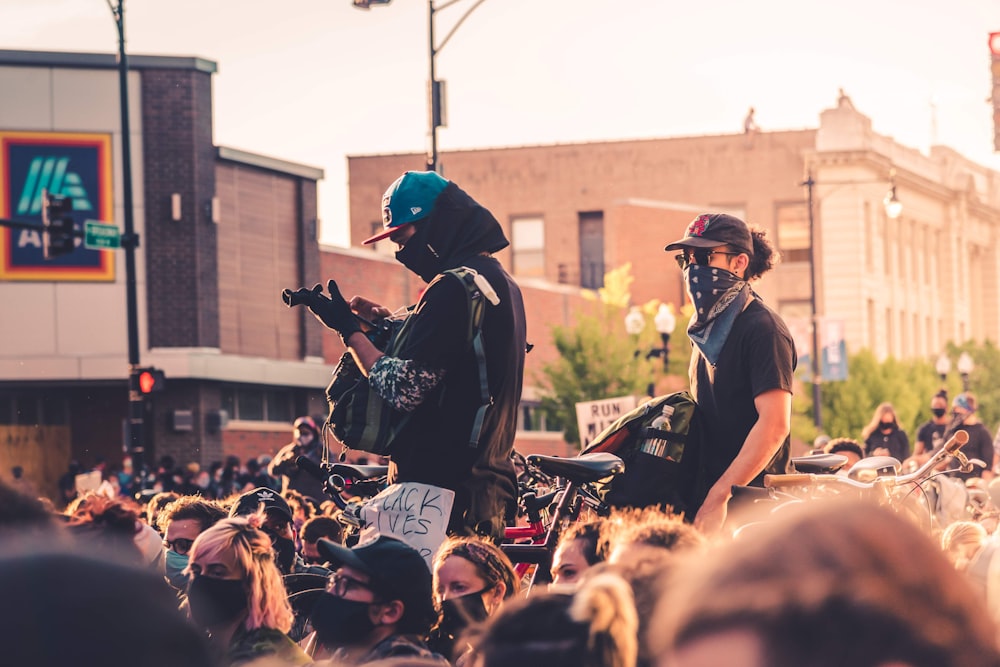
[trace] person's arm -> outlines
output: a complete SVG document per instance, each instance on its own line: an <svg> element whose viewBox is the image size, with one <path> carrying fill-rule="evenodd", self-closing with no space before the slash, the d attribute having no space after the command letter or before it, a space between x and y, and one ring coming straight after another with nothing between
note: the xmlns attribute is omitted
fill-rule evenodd
<svg viewBox="0 0 1000 667"><path fill-rule="evenodd" d="M782 389L773 389L762 393L755 397L754 402L759 417L750 431L737 456L717 482L713 485L695 519L694 525L709 535L719 530L726 519L728 502L732 485L747 485L768 465L790 432L791 393Z"/></svg>
<svg viewBox="0 0 1000 667"><path fill-rule="evenodd" d="M277 453L268 466L268 472L274 476L290 475L297 471L297 466L294 461L297 458L296 443L293 442L285 446Z"/></svg>

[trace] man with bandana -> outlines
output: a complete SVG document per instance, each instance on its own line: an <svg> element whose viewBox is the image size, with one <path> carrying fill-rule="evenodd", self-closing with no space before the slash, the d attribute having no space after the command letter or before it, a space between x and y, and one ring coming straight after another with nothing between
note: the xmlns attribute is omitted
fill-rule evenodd
<svg viewBox="0 0 1000 667"><path fill-rule="evenodd" d="M524 306L519 288L492 254L510 245L495 217L456 185L433 172L404 172L388 189L382 199L383 231L364 241L368 244L387 238L398 245L397 260L429 284L408 317L406 336L392 355L384 354L363 334L358 316L372 322L388 316L390 310L362 297L345 300L333 279L327 285L328 296L318 285L311 290L285 291L286 303L301 302L327 327L338 332L376 393L407 418L390 445L393 482L420 482L454 490L455 496L448 532L502 537L506 514L513 510L518 488L511 458L522 384L526 341ZM479 359L469 340L470 307L467 288L458 280L445 278L443 272L460 267L471 269L486 300L481 326L488 394L485 412Z"/></svg>
<svg viewBox="0 0 1000 667"><path fill-rule="evenodd" d="M788 459L793 374L797 360L792 338L784 322L749 286L774 265L774 252L762 230L751 230L745 222L729 214L702 214L689 224L684 237L666 246L666 251L681 251L674 256L682 270L687 292L696 310L687 330L693 347L689 375L691 391L702 413L703 434L701 450L681 465L697 478L695 494L686 509L696 526L708 533L716 532L725 521L732 485L761 485L764 473L784 473Z"/></svg>

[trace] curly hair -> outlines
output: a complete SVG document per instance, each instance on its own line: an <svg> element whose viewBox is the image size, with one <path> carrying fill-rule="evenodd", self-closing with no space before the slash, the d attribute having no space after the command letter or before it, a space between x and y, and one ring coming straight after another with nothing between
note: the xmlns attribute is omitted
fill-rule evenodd
<svg viewBox="0 0 1000 667"><path fill-rule="evenodd" d="M275 563L271 540L260 528L263 522L263 513L240 517L223 519L197 536L189 553L190 563L195 563L204 557L214 557L221 553L230 552L238 566L247 594L248 616L244 624L247 631L263 627L277 629L286 633L290 630L294 619L280 572ZM191 573L190 564L186 572Z"/></svg>
<svg viewBox="0 0 1000 667"><path fill-rule="evenodd" d="M778 263L779 257L768 239L765 230L750 226L751 235L753 246L753 253L744 274L744 279L748 281L758 278L771 269Z"/></svg>
<svg viewBox="0 0 1000 667"><path fill-rule="evenodd" d="M576 541L584 558L590 566L606 560L608 553L608 545L605 533L604 523L601 519L593 521L572 523L561 533L557 547Z"/></svg>
<svg viewBox="0 0 1000 667"><path fill-rule="evenodd" d="M518 593L520 583L510 559L493 543L479 538L478 537L451 537L444 542L436 553L432 569L435 581L435 590L437 586L438 571L443 563L452 556L458 556L469 562L475 567L477 575L481 577L488 587L492 588L502 582L505 586L504 600Z"/></svg>

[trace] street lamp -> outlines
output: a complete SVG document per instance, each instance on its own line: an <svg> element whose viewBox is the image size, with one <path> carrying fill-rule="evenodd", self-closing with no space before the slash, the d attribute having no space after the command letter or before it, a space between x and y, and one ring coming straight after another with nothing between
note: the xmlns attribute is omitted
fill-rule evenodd
<svg viewBox="0 0 1000 667"><path fill-rule="evenodd" d="M437 80L435 66L436 56L445 46L460 26L472 12L486 0L476 0L461 16L439 44L435 44L435 14L455 4L461 0L447 0L435 6L434 0L428 0L429 52L429 82L428 86L429 104L429 125L430 147L426 165L426 171L438 171L437 128L445 125L443 105L444 81ZM358 8L367 10L372 6L389 5L392 0L353 0L353 5Z"/></svg>
<svg viewBox="0 0 1000 667"><path fill-rule="evenodd" d="M665 372L668 370L669 360L669 340L676 324L676 319L669 305L661 302L654 318L654 325L660 337L662 347L651 349L646 358L661 357L663 362L663 368Z"/></svg>
<svg viewBox="0 0 1000 667"><path fill-rule="evenodd" d="M819 320L817 311L816 266L815 239L816 239L814 203L814 189L817 184L810 167L806 180L799 184L807 187L807 198L809 238L809 249L808 256L810 276L810 310L812 331L811 342L812 392L814 424L817 429L822 429L821 398L821 365L819 339ZM883 201L887 217L894 219L898 218L902 211L902 205L896 194L895 169L890 169L889 175L890 189ZM858 185L883 181L822 181L822 185Z"/></svg>
<svg viewBox="0 0 1000 667"><path fill-rule="evenodd" d="M957 363L957 369L962 379L963 387L963 391L967 392L969 389L969 377L974 369L974 363L970 355L966 352L962 352Z"/></svg>
<svg viewBox="0 0 1000 667"><path fill-rule="evenodd" d="M947 376L951 369L951 363L949 358L946 354L942 353L935 362L935 369L940 377L942 384L945 382Z"/></svg>

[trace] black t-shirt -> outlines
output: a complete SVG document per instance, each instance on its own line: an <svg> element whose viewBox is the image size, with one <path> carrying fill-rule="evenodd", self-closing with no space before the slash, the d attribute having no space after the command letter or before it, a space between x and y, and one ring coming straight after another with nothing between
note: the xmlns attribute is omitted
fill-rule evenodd
<svg viewBox="0 0 1000 667"><path fill-rule="evenodd" d="M985 462L988 470L992 468L994 453L993 439L987 428L981 423L958 426L955 430L965 430L969 436L969 440L961 449L962 453L969 459L979 459ZM973 473L955 473L955 476L964 479L982 476L982 468L977 467Z"/></svg>
<svg viewBox="0 0 1000 667"><path fill-rule="evenodd" d="M699 492L687 514L693 516L710 488L722 475L735 459L759 416L754 403L755 397L770 390L779 389L791 393L794 371L797 361L793 340L785 324L780 317L758 299L754 299L737 318L713 368L695 347L692 353L691 388L700 409L703 427L702 447L699 466ZM791 443L787 438L766 469L751 483L761 485L763 473L782 473L786 471Z"/></svg>
<svg viewBox="0 0 1000 667"><path fill-rule="evenodd" d="M921 426L918 431L916 440L924 443L924 453L928 454L939 448L943 444L944 440L943 436L947 425L946 423L940 424L930 420Z"/></svg>
<svg viewBox="0 0 1000 667"><path fill-rule="evenodd" d="M884 448L888 450L890 456L895 458L901 462L910 456L909 440L905 432L895 427L892 431L885 433L878 429L874 431L866 438L865 443L866 452L867 456L872 456L875 449L880 448Z"/></svg>
<svg viewBox="0 0 1000 667"><path fill-rule="evenodd" d="M447 277L430 285L411 317L410 332L395 356L421 362L430 368L445 369L445 379L417 407L391 445L391 456L397 467L396 481L412 481L432 484L457 491L450 529L460 531L489 521L492 533L502 534L505 511L516 501L516 477L509 457L513 446L523 377L526 331L523 302L519 288L494 258L476 255L462 263L487 278L500 300L497 306L486 303L482 326L489 391L493 403L486 412L478 447L468 446L474 419L481 402L479 363L473 349L468 344L468 298L466 289L458 279Z"/></svg>

